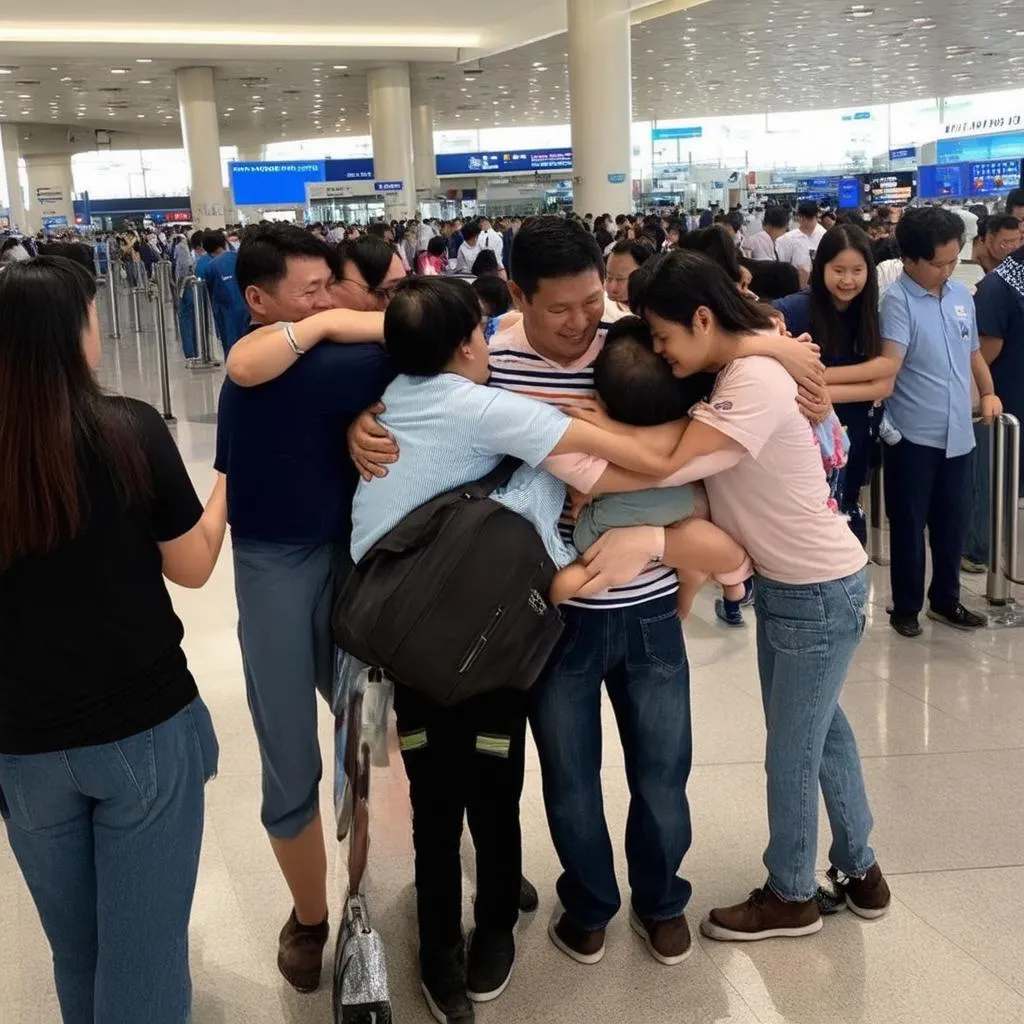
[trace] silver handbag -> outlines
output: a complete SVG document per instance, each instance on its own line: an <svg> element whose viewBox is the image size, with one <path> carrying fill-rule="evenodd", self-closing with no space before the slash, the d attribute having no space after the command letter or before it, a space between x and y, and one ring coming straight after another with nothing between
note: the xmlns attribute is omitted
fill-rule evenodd
<svg viewBox="0 0 1024 1024"><path fill-rule="evenodd" d="M370 756L369 745L357 739L358 757L351 757L354 735L349 731L349 778L352 795L352 818L349 839L349 886L335 950L333 987L334 1024L393 1024L385 954L381 936L370 924L365 897L360 889L367 862L369 842L369 822L368 799Z"/></svg>

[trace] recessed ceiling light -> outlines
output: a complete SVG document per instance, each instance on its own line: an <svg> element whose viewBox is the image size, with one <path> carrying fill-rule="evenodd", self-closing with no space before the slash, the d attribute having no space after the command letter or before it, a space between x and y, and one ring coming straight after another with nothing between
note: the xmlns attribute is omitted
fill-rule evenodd
<svg viewBox="0 0 1024 1024"><path fill-rule="evenodd" d="M152 59L146 58L138 58L135 63L144 64L149 64L153 62Z"/></svg>
<svg viewBox="0 0 1024 1024"><path fill-rule="evenodd" d="M109 72L112 74L123 75L129 73L129 69L125 68L114 68Z"/></svg>
<svg viewBox="0 0 1024 1024"><path fill-rule="evenodd" d="M22 99L31 99L31 96L27 94L18 94L17 98Z"/></svg>
<svg viewBox="0 0 1024 1024"><path fill-rule="evenodd" d="M333 68L335 70L347 70L348 66L346 65L334 65Z"/></svg>
<svg viewBox="0 0 1024 1024"><path fill-rule="evenodd" d="M136 115L138 119L144 119L146 115L142 113L140 113Z"/></svg>
<svg viewBox="0 0 1024 1024"><path fill-rule="evenodd" d="M148 85L152 84L151 80L140 80L136 83L139 85Z"/></svg>

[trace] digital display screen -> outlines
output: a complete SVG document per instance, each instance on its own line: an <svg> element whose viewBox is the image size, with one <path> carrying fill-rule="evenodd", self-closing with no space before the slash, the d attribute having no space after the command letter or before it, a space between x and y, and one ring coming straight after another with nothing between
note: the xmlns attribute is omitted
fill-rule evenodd
<svg viewBox="0 0 1024 1024"><path fill-rule="evenodd" d="M969 165L957 163L948 165L924 165L918 168L918 193L923 198L940 198L947 197L962 198L968 194L968 179Z"/></svg>
<svg viewBox="0 0 1024 1024"><path fill-rule="evenodd" d="M437 176L493 174L572 169L572 149L553 150L529 150L450 154L438 154L435 159Z"/></svg>
<svg viewBox="0 0 1024 1024"><path fill-rule="evenodd" d="M1004 194L1021 186L1021 159L1005 159L980 162L969 164L969 193L973 196Z"/></svg>
<svg viewBox="0 0 1024 1024"><path fill-rule="evenodd" d="M840 180L838 191L838 208L843 209L858 209L862 206L863 184L860 178L854 177L845 177Z"/></svg>
<svg viewBox="0 0 1024 1024"><path fill-rule="evenodd" d="M903 205L910 201L915 195L915 174L911 172L893 172L867 175L866 186L869 201L872 205Z"/></svg>
<svg viewBox="0 0 1024 1024"><path fill-rule="evenodd" d="M302 205L306 202L305 185L311 181L321 182L326 180L326 160L308 161L279 161L229 162L229 175L234 203L238 205L265 205L278 204Z"/></svg>
<svg viewBox="0 0 1024 1024"><path fill-rule="evenodd" d="M936 142L936 159L939 164L1020 159L1024 158L1024 131L949 139L941 139Z"/></svg>

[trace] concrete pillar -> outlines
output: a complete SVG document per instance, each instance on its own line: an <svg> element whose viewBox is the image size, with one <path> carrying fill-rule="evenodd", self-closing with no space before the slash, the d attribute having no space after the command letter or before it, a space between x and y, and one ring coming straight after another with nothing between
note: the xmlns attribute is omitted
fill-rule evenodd
<svg viewBox="0 0 1024 1024"><path fill-rule="evenodd" d="M223 227L225 222L224 194L221 172L219 131L213 69L209 67L179 68L175 73L184 147L189 164L191 205L194 225L198 229Z"/></svg>
<svg viewBox="0 0 1024 1024"><path fill-rule="evenodd" d="M436 175L435 153L433 132L434 113L432 104L428 102L420 102L412 107L412 121L415 185L417 193L425 192L424 198L431 198L436 194L439 184Z"/></svg>
<svg viewBox="0 0 1024 1024"><path fill-rule="evenodd" d="M3 151L4 165L11 225L23 231L27 229L27 220L23 194L19 177L18 164L20 153L20 147L17 124L0 124L0 147Z"/></svg>
<svg viewBox="0 0 1024 1024"><path fill-rule="evenodd" d="M64 224L50 222L55 232L74 225L73 198L73 183L70 154L33 155L25 158L29 189L29 205L26 218L26 231L35 232L45 227L46 218L64 218Z"/></svg>
<svg viewBox="0 0 1024 1024"><path fill-rule="evenodd" d="M604 213L630 212L632 200L631 175L631 116L630 0L567 0L570 103L573 157L574 209L582 215L590 211L596 217Z"/></svg>
<svg viewBox="0 0 1024 1024"><path fill-rule="evenodd" d="M372 68L367 72L367 84L375 179L379 182L402 182L400 191L383 192L386 219L408 219L416 210L409 64L405 63L394 63Z"/></svg>

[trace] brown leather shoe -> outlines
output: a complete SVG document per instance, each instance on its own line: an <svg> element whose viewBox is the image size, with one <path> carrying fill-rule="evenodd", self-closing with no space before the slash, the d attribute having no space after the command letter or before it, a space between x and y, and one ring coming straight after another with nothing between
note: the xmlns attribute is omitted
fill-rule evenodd
<svg viewBox="0 0 1024 1024"><path fill-rule="evenodd" d="M630 914L630 924L634 931L643 939L648 950L654 959L667 966L679 964L689 957L693 950L690 932L685 914L666 920L641 919L632 908Z"/></svg>
<svg viewBox="0 0 1024 1024"><path fill-rule="evenodd" d="M279 942L278 967L285 979L299 992L308 993L315 991L319 986L322 967L323 953L329 934L329 925L326 917L321 924L314 926L305 926L298 923L294 909L280 934Z"/></svg>
<svg viewBox="0 0 1024 1024"><path fill-rule="evenodd" d="M597 963L604 957L606 929L588 931L575 924L565 912L560 917L551 921L548 931L551 940L557 948L571 958L584 965L592 965Z"/></svg>
<svg viewBox="0 0 1024 1024"><path fill-rule="evenodd" d="M880 918L887 913L891 903L891 895L889 887L876 861L862 878L845 877L841 878L836 868L831 869L828 876L837 890L845 896L845 902L849 909L862 918L870 920Z"/></svg>
<svg viewBox="0 0 1024 1024"><path fill-rule="evenodd" d="M731 907L714 909L702 923L701 932L710 939L722 941L754 941L776 937L800 937L820 931L822 924L818 903L814 899L798 902L783 901L767 886L753 890L745 902Z"/></svg>

